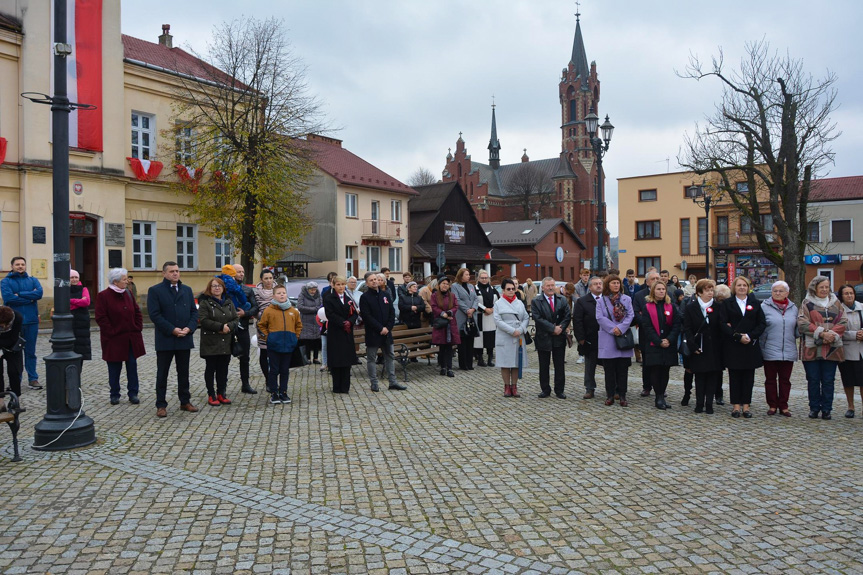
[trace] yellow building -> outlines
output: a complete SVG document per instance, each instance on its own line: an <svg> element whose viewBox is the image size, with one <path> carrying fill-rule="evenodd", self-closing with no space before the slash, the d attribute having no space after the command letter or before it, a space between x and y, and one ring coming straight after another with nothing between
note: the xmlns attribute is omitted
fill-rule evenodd
<svg viewBox="0 0 863 575"><path fill-rule="evenodd" d="M725 282L737 275L747 275L755 286L781 278L781 272L775 265L763 257L748 219L740 213L726 195L709 192L712 198L709 227L705 209L692 201L688 189L694 184L699 184L706 178L687 171L618 179L619 213L619 266L622 272L632 267L641 278L651 265L660 270L665 269L682 280L692 274L701 279L707 276L707 238L709 233L710 259L710 277ZM767 204L761 203L761 218L766 228L773 228ZM739 192L745 193L746 183L742 180L734 184Z"/></svg>
<svg viewBox="0 0 863 575"><path fill-rule="evenodd" d="M164 130L171 134L173 94L179 85L178 68L194 70L201 62L183 50L173 47L168 26L154 43L120 34L120 2L101 2L101 18L92 18L96 38L101 40L99 59L101 87L92 97L101 99L98 111L71 115L70 144L74 146L76 134L82 137L78 147L70 147L70 173L69 184L72 264L92 294L105 288L108 269L122 265L133 274L141 296L149 286L161 281L161 264L171 259L180 263L183 281L197 291L225 264L233 262L234 247L182 215L184 200L167 186L178 177L175 165L183 160L174 137L163 137ZM43 309L51 306L53 280L52 221L51 118L50 107L30 102L19 95L23 92L52 93L51 3L43 0L0 0L0 135L7 151L0 167L0 267L8 272L12 256L22 255L28 260L28 270L41 281L45 292ZM93 129L95 116L101 126L98 141L85 144L84 128ZM79 74L80 94L86 94L84 74ZM76 95L70 88L70 100L76 101Z"/></svg>

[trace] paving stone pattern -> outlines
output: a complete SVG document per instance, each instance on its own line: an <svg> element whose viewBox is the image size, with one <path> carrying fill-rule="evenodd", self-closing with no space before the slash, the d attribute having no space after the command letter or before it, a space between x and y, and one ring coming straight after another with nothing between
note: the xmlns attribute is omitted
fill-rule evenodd
<svg viewBox="0 0 863 575"><path fill-rule="evenodd" d="M193 402L202 409L197 415L179 411L174 392L164 421L155 418L154 353L139 360L142 405L108 405L107 369L102 361L86 362L83 375L86 412L96 421L98 444L78 450L45 453L31 450L33 427L44 411L44 392L25 390L22 439L24 462L12 464L8 431L0 430L0 572L5 573L694 573L863 573L863 453L860 449L862 418L844 420L845 398L838 387L833 421L809 420L803 368L795 366L791 404L794 418L767 417L763 389L756 388L753 420L732 419L727 404L710 417L680 406L682 369L673 368L669 412L654 410L652 398L639 398L640 366L630 371L630 408L604 407L601 397L582 401L583 368L572 349L567 353L567 400L540 399L535 352L520 387L522 399L504 399L497 368L481 368L446 379L425 363L410 364L408 390L370 392L364 366L354 369L350 396L332 395L328 378L315 365L291 371L291 405L268 405L266 394L241 395L236 361L232 364L229 392L233 406L207 407L202 360L193 353ZM261 390L264 381L253 358L253 386ZM39 357L50 352L47 333L39 339ZM147 350L152 350L153 330L146 329ZM98 334L93 333L94 357L99 357Z"/></svg>

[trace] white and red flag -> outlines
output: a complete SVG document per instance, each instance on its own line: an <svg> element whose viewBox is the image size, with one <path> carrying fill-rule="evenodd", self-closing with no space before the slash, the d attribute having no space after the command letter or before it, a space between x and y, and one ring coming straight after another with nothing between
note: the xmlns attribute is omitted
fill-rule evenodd
<svg viewBox="0 0 863 575"><path fill-rule="evenodd" d="M65 0L67 7L67 42L72 48L72 53L67 58L67 93L70 102L96 106L95 110L73 110L70 114L69 146L94 151L103 151L102 80L102 0ZM52 8L51 43L53 45L54 37ZM53 94L53 69L52 71L52 96Z"/></svg>

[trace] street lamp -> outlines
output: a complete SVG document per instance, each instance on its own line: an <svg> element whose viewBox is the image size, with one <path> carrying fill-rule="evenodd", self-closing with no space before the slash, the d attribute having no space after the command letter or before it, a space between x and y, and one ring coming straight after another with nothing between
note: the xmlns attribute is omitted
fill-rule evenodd
<svg viewBox="0 0 863 575"><path fill-rule="evenodd" d="M614 128L607 114L603 124L598 126L599 119L592 106L590 112L585 118L585 125L592 149L597 159L597 176L596 189L597 217L596 222L598 234L598 270L603 270L605 266L604 245L604 237L606 226L604 192L604 181L602 169L602 160L609 147ZM601 133L601 139L597 134L598 127Z"/></svg>
<svg viewBox="0 0 863 575"><path fill-rule="evenodd" d="M706 276L708 280L711 277L710 270L709 223L709 216L710 210L713 200L709 193L705 193L706 189L705 180L703 180L701 185L697 185L693 184L687 188L687 194L695 204L705 209L705 245L706 267Z"/></svg>

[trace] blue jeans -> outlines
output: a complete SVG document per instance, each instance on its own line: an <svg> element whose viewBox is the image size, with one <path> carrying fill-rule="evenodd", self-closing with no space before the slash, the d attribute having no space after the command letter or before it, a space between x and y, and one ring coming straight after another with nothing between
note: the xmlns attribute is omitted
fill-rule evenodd
<svg viewBox="0 0 863 575"><path fill-rule="evenodd" d="M139 383L137 369L137 361L135 357L130 343L128 359L125 362L126 366L127 382L127 392L130 397L139 395ZM120 378L123 366L123 362L112 362L107 362L110 391L110 397L118 399L121 395L120 382Z"/></svg>
<svg viewBox="0 0 863 575"><path fill-rule="evenodd" d="M835 375L838 363L834 361L820 359L811 361L804 361L803 363L808 384L809 406L811 411L818 411L829 414L832 410Z"/></svg>
<svg viewBox="0 0 863 575"><path fill-rule="evenodd" d="M38 323L22 324L21 334L26 341L24 353L25 360L24 362L29 381L38 381L36 349L36 342L38 334Z"/></svg>

